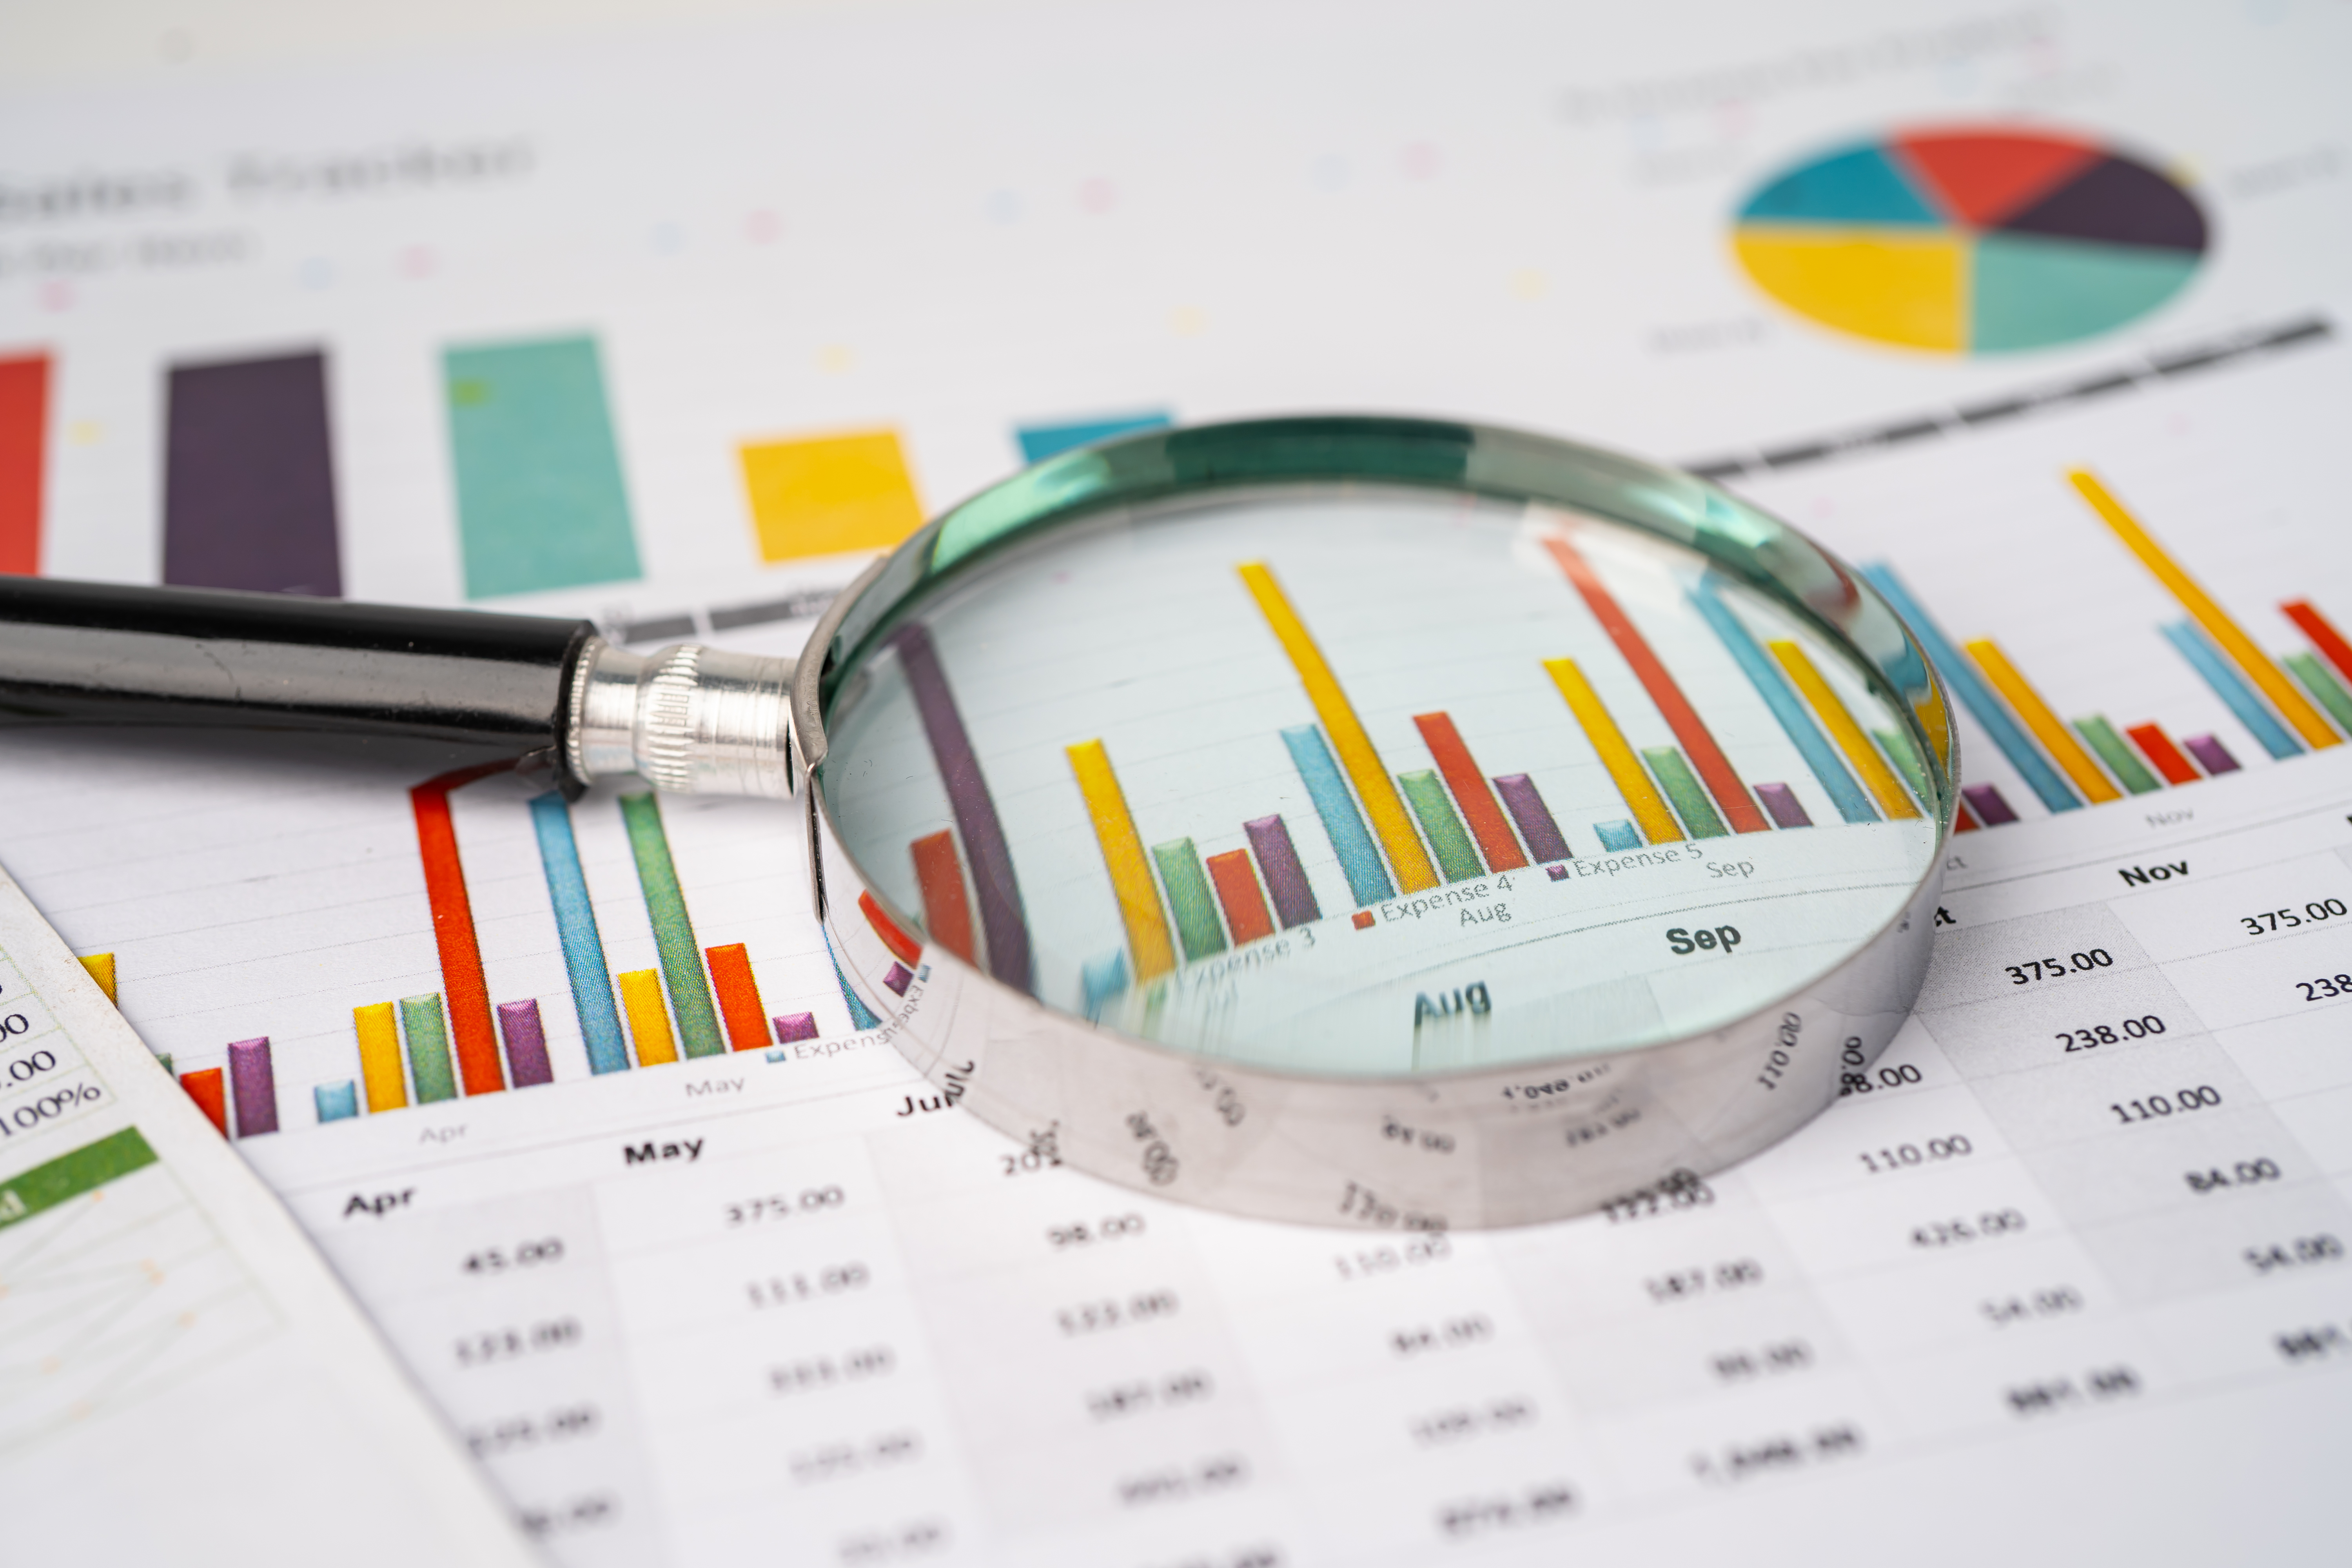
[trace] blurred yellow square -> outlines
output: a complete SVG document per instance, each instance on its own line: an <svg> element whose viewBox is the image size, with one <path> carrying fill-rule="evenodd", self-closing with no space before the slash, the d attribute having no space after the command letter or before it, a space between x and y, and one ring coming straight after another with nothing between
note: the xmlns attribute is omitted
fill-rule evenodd
<svg viewBox="0 0 2352 1568"><path fill-rule="evenodd" d="M743 472L761 557L768 563L896 546L921 524L923 517L897 432L886 430L748 445L740 448Z"/></svg>

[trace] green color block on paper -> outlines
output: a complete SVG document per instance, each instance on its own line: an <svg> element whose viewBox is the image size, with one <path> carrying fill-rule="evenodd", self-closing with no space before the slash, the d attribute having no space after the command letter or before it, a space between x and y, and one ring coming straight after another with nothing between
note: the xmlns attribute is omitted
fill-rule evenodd
<svg viewBox="0 0 2352 1568"><path fill-rule="evenodd" d="M1475 879L1484 874L1484 865L1441 779L1433 770L1418 770L1398 774L1398 784L1419 823L1445 880L1452 882Z"/></svg>
<svg viewBox="0 0 2352 1568"><path fill-rule="evenodd" d="M136 1128L125 1129L0 1182L0 1228L23 1221L155 1162L157 1157Z"/></svg>
<svg viewBox="0 0 2352 1568"><path fill-rule="evenodd" d="M1729 831L1681 752L1673 747L1644 749L1641 754L1691 837L1701 838L1727 836Z"/></svg>
<svg viewBox="0 0 2352 1568"><path fill-rule="evenodd" d="M458 1095L450 1055L446 1014L440 994L428 994L402 999L399 1006L416 1102L423 1103L451 1100Z"/></svg>
<svg viewBox="0 0 2352 1568"><path fill-rule="evenodd" d="M2095 716L2073 721L2072 727L2101 759L2120 784L2133 795L2161 790L2162 784L2105 717Z"/></svg>
<svg viewBox="0 0 2352 1568"><path fill-rule="evenodd" d="M1226 950L1227 942L1214 896L1193 840L1188 837L1154 846L1152 851L1187 960L1195 961Z"/></svg>
<svg viewBox="0 0 2352 1568"><path fill-rule="evenodd" d="M2305 653L2285 655L2282 662L2337 724L2348 733L2352 733L2352 696L2314 655Z"/></svg>
<svg viewBox="0 0 2352 1568"><path fill-rule="evenodd" d="M683 1053L689 1058L726 1054L727 1047L719 1024L709 985L669 848L656 795L646 793L620 796L619 802L654 934Z"/></svg>

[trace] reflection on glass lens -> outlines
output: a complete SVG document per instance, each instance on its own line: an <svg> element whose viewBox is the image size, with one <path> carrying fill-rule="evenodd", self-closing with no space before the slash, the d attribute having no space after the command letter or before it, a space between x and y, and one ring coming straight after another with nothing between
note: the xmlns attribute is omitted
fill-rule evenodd
<svg viewBox="0 0 2352 1568"><path fill-rule="evenodd" d="M1055 1007L1200 1055L1307 1075L1376 1076L1465 1069L1641 1045L1730 1024L1831 969L1896 915L1935 852L1937 805L1905 724L1847 654L1693 553L1619 524L1554 510L1411 489L1326 486L1221 494L1096 517L991 556L907 604L854 658L831 703L819 783L837 833L870 882L940 945Z"/></svg>

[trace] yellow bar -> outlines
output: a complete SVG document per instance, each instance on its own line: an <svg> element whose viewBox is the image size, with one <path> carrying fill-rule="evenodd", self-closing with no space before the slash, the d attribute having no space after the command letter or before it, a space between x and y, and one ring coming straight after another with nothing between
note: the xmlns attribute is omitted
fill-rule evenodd
<svg viewBox="0 0 2352 1568"><path fill-rule="evenodd" d="M1909 793L1799 644L1778 639L1769 645L1777 660L1804 697L1888 819L1916 818L1920 814Z"/></svg>
<svg viewBox="0 0 2352 1568"><path fill-rule="evenodd" d="M2073 469L2067 477L2087 502L2223 650L2231 657L2308 744L2315 750L2337 744L2340 738L2282 671L2139 523L2091 472Z"/></svg>
<svg viewBox="0 0 2352 1568"><path fill-rule="evenodd" d="M1436 887L1440 880L1399 794L1343 690L1266 564L1251 562L1236 568L1295 668L1373 827L1402 891L1411 892Z"/></svg>
<svg viewBox="0 0 2352 1568"><path fill-rule="evenodd" d="M1176 963L1172 942L1149 862L1103 742L1097 739L1065 748L1080 788L1111 879L1128 936L1139 984L1171 972Z"/></svg>
<svg viewBox="0 0 2352 1568"><path fill-rule="evenodd" d="M1653 843L1682 840L1685 836L1674 815L1602 703L1572 659L1556 658L1544 664L1612 779L1647 839Z"/></svg>
<svg viewBox="0 0 2352 1568"><path fill-rule="evenodd" d="M389 1002L354 1008L354 1020L368 1112L372 1114L403 1108L409 1103L394 1005Z"/></svg>
<svg viewBox="0 0 2352 1568"><path fill-rule="evenodd" d="M678 1059L658 970L649 969L618 974L617 980L640 1068L667 1064Z"/></svg>
<svg viewBox="0 0 2352 1568"><path fill-rule="evenodd" d="M2099 803L2121 798L2121 793L1993 642L1987 638L1966 643L1965 650L2089 801Z"/></svg>
<svg viewBox="0 0 2352 1568"><path fill-rule="evenodd" d="M117 1003L115 953L106 952L81 956L79 961L105 994L110 1003Z"/></svg>

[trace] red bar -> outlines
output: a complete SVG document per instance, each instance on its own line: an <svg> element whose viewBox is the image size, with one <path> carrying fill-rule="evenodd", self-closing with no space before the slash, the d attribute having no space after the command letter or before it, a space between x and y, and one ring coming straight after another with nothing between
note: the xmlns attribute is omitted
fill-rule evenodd
<svg viewBox="0 0 2352 1568"><path fill-rule="evenodd" d="M224 1069L216 1068L180 1075L180 1081L184 1089L224 1137L227 1136L227 1107Z"/></svg>
<svg viewBox="0 0 2352 1568"><path fill-rule="evenodd" d="M1235 947L1272 935L1273 922L1247 849L1237 849L1208 857L1206 865L1226 918Z"/></svg>
<svg viewBox="0 0 2352 1568"><path fill-rule="evenodd" d="M715 995L734 1051L765 1048L767 1045L767 1023L760 995L750 964L745 943L707 948L705 954Z"/></svg>
<svg viewBox="0 0 2352 1568"><path fill-rule="evenodd" d="M867 921L888 951L902 963L911 967L920 963L921 945L891 920L868 892L860 892L859 906Z"/></svg>
<svg viewBox="0 0 2352 1568"><path fill-rule="evenodd" d="M920 890L928 935L966 963L975 963L974 925L962 868L951 830L944 830L914 841L910 847Z"/></svg>
<svg viewBox="0 0 2352 1568"><path fill-rule="evenodd" d="M2126 732L2170 784L2178 785L2198 781L2201 776L2196 768L2156 723L2127 728Z"/></svg>
<svg viewBox="0 0 2352 1568"><path fill-rule="evenodd" d="M442 971L450 1032L463 1091L468 1095L501 1091L507 1085L480 952L448 802L452 790L514 766L512 761L500 761L450 772L412 788L410 793Z"/></svg>
<svg viewBox="0 0 2352 1568"><path fill-rule="evenodd" d="M2281 607L2337 670L2348 679L2352 679L2352 647L2324 616L2306 601L2285 602Z"/></svg>
<svg viewBox="0 0 2352 1568"><path fill-rule="evenodd" d="M1955 816L1955 833L1978 830L1982 826L1964 800L1958 804Z"/></svg>
<svg viewBox="0 0 2352 1568"><path fill-rule="evenodd" d="M1483 773L1476 765L1449 715L1441 711L1414 716L1415 723L1484 856L1490 873L1524 868L1529 863Z"/></svg>
<svg viewBox="0 0 2352 1568"><path fill-rule="evenodd" d="M1548 536L1543 542L1641 681L1733 830L1741 834L1769 830L1769 823L1665 668L1598 576L1565 540Z"/></svg>
<svg viewBox="0 0 2352 1568"><path fill-rule="evenodd" d="M0 359L0 574L31 575L38 573L44 478L49 361L45 354Z"/></svg>

